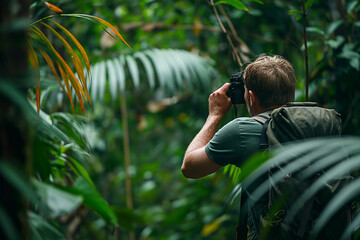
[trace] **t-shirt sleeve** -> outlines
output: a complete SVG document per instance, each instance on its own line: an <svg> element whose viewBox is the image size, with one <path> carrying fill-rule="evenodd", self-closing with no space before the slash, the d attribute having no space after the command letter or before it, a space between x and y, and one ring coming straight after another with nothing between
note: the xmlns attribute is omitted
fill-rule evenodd
<svg viewBox="0 0 360 240"><path fill-rule="evenodd" d="M218 131L206 146L205 150L210 159L216 163L222 166L229 164L233 164L239 166L249 157L254 153L258 151L259 147L262 125L254 120L250 118L237 118L227 124Z"/></svg>

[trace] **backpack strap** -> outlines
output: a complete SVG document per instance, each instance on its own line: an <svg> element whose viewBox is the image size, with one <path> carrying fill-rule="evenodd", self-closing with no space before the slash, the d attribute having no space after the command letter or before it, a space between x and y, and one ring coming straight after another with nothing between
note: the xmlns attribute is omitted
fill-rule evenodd
<svg viewBox="0 0 360 240"><path fill-rule="evenodd" d="M269 123L271 119L270 115L272 110L271 110L255 116L254 116L251 118L262 124L262 129L259 148L261 151L265 151L269 147L267 134L266 134L268 126Z"/></svg>

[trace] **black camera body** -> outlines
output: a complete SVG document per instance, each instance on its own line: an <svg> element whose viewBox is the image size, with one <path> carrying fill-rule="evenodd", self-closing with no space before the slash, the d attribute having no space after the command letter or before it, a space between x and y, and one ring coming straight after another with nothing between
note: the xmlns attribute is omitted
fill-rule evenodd
<svg viewBox="0 0 360 240"><path fill-rule="evenodd" d="M232 104L245 104L244 94L245 92L244 86L243 77L244 72L242 71L240 72L238 72L232 75L230 79L230 84L229 88L226 93L226 94L231 100Z"/></svg>

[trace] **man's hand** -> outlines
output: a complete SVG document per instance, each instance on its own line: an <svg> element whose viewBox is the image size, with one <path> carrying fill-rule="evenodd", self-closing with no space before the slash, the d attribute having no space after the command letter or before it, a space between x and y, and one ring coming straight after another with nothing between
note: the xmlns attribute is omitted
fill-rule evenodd
<svg viewBox="0 0 360 240"><path fill-rule="evenodd" d="M231 99L226 95L226 91L227 91L230 85L229 83L225 83L222 87L215 91L210 95L208 100L209 102L209 117L219 117L222 119L229 110L231 107Z"/></svg>

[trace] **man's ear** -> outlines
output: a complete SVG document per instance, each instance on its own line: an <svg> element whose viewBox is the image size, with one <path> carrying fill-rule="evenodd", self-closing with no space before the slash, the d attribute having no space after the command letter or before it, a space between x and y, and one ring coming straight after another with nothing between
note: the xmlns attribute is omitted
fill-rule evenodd
<svg viewBox="0 0 360 240"><path fill-rule="evenodd" d="M255 94L251 91L253 90L249 90L248 94L249 92L249 102L250 106L253 106L255 104L256 98Z"/></svg>

